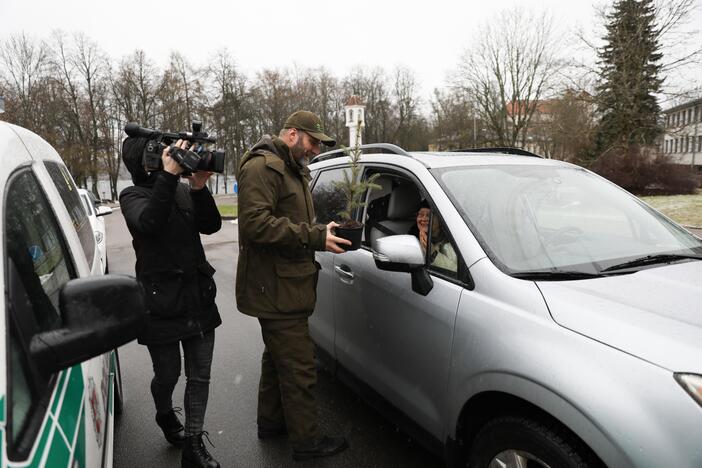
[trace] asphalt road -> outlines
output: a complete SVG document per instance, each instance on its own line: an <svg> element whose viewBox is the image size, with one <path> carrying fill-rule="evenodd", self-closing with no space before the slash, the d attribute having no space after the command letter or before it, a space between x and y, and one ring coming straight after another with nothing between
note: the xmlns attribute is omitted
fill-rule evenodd
<svg viewBox="0 0 702 468"><path fill-rule="evenodd" d="M317 390L322 428L328 433L346 435L351 447L343 453L331 458L307 462L292 462L286 438L259 442L256 436L256 397L260 368L260 358L263 347L257 321L238 312L235 305L234 284L238 248L236 223L225 221L221 231L211 236L202 236L208 260L217 270L215 277L218 287L217 303L224 323L217 330L208 410L205 427L214 446L209 448L222 467L314 467L383 468L387 467L422 468L440 467L442 462L385 420L346 388L324 373L320 373ZM116 421L114 464L115 468L180 467L180 452L166 443L154 421L155 412L149 389L152 372L147 349L133 342L119 349L125 395L125 411ZM120 211L106 217L109 267L111 273L134 274L134 255L129 234ZM182 406L184 379L183 375L174 395L174 404Z"/></svg>

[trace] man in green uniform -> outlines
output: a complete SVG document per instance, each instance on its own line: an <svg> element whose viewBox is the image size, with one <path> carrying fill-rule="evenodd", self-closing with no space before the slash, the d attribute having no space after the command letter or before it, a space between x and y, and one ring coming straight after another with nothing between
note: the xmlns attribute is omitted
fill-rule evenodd
<svg viewBox="0 0 702 468"><path fill-rule="evenodd" d="M288 434L295 460L302 460L332 455L347 448L346 439L321 435L318 425L314 389L317 379L312 342L309 335L308 318L314 310L319 265L315 260L314 251L344 252L338 245L351 243L332 234L332 230L337 224L314 224L315 214L309 187L309 171L306 166L310 158L320 153L321 143L333 147L336 142L325 134L319 117L309 111L297 111L288 118L278 137L264 135L243 158L239 171L239 259L237 268L236 295L238 310L259 319L265 346L258 397L258 437L262 439Z"/></svg>

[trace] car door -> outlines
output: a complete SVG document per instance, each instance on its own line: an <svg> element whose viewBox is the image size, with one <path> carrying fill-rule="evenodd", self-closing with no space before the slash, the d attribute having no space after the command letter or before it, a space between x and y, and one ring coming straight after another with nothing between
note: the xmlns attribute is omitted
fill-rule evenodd
<svg viewBox="0 0 702 468"><path fill-rule="evenodd" d="M111 367L114 351L86 361L72 369L75 375L79 367L82 380L82 391L80 395L76 394L77 404L81 406L80 422L83 426L82 431L83 436L77 446L77 456L84 456L87 466L110 466L112 459L112 440L113 418L112 404L114 385ZM65 221L70 221L78 235L81 250L90 267L90 275L103 275L103 266L92 225L86 212L78 190L65 165L59 161L44 161L44 165L53 184L49 184L47 191L51 192L55 189L59 196L49 196L49 200L53 203L55 212L64 211L68 213ZM70 433L73 428L70 421L64 421L67 425L66 432Z"/></svg>
<svg viewBox="0 0 702 468"><path fill-rule="evenodd" d="M338 363L371 386L377 392L435 437L443 439L443 424L453 328L461 292L464 288L446 272L430 269L434 287L425 297L413 291L410 273L381 271L376 267L369 241L365 239L363 247L356 251L334 256L333 294L336 329L335 348ZM404 191L399 191L397 184L390 196L389 209L393 209L393 193L407 193L408 183L419 193L425 191L409 173L380 171L382 177L400 177ZM394 226L410 229L418 207L413 206L409 211L397 214ZM379 172L371 168L366 172ZM399 219L408 219L403 224Z"/></svg>
<svg viewBox="0 0 702 468"><path fill-rule="evenodd" d="M334 254L327 252L316 252L315 257L321 268L319 272L317 287L317 298L315 310L309 322L310 333L317 346L324 354L321 358L332 357L328 364L333 364L335 331L335 308L333 298L334 276ZM312 194L317 223L326 224L333 220L338 221L337 213L343 209L343 201L340 197L335 183L344 179L341 167L322 170L314 183Z"/></svg>
<svg viewBox="0 0 702 468"><path fill-rule="evenodd" d="M32 337L40 332L59 328L62 324L58 306L60 288L69 280L77 276L76 266L59 220L31 168L27 166L13 174L6 189L3 211L4 215L5 241L3 252L7 296L5 305L7 348L7 393L6 458L8 466L73 466L100 466L102 453L98 454L98 462L86 458L85 438L93 432L84 425L88 420L84 414L83 397L86 392L83 367L79 365L48 376L31 354Z"/></svg>

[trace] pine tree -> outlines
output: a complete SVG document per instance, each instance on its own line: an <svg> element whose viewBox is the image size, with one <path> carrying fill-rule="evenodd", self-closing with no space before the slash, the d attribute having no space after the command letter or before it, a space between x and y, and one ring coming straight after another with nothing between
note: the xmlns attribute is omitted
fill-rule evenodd
<svg viewBox="0 0 702 468"><path fill-rule="evenodd" d="M660 110L656 95L660 91L662 80L658 77L661 67L660 62L662 55L659 51L658 35L653 0L619 0L614 3L612 12L607 15L605 45L598 51L600 72L600 81L597 86L599 119L596 146L598 155L615 147L643 146L652 144L661 131L657 121Z"/></svg>

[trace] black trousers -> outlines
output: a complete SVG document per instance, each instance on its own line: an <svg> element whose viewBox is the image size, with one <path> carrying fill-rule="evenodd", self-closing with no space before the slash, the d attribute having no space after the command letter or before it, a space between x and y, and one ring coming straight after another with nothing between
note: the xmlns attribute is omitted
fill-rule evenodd
<svg viewBox="0 0 702 468"><path fill-rule="evenodd" d="M152 360L154 375L151 384L151 389L157 412L162 414L170 412L173 406L172 395L179 378L181 370L181 354L180 349L182 344L185 367L186 383L184 399L185 417L185 430L186 436L202 433L208 399L211 368L215 335L213 330L204 335L161 345L149 345L148 349Z"/></svg>

